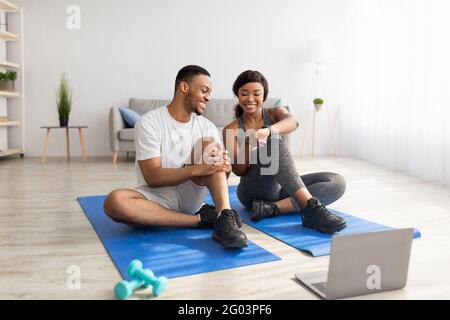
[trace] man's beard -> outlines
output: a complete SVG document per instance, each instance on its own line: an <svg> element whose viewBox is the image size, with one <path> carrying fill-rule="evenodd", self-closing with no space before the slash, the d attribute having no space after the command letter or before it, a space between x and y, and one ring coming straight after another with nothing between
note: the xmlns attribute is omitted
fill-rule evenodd
<svg viewBox="0 0 450 320"><path fill-rule="evenodd" d="M187 105L190 111L195 113L195 114L199 115L199 116L203 114L202 112L198 111L193 101L193 99L191 93L188 93L184 100L185 105Z"/></svg>

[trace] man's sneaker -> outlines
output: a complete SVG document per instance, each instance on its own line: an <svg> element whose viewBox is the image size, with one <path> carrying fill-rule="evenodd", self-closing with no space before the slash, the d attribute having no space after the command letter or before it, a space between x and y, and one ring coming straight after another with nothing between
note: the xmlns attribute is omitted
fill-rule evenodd
<svg viewBox="0 0 450 320"><path fill-rule="evenodd" d="M254 200L251 209L252 213L251 216L251 220L254 221L259 221L265 218L270 217L274 217L274 216L279 214L279 209L277 205L273 202L266 201L262 200Z"/></svg>
<svg viewBox="0 0 450 320"><path fill-rule="evenodd" d="M239 216L234 210L228 209L224 209L219 216L216 221L215 227L212 236L212 238L226 248L242 248L247 246L247 238L244 232L239 229L237 218Z"/></svg>
<svg viewBox="0 0 450 320"><path fill-rule="evenodd" d="M320 203L318 199L313 197L314 198L309 199L306 207L301 210L300 212L302 219L302 223L304 227L315 229L323 233L334 233L340 231L346 227L346 223L344 219L336 215L329 211Z"/></svg>
<svg viewBox="0 0 450 320"><path fill-rule="evenodd" d="M196 215L200 215L200 220L198 224L198 227L204 229L210 229L214 228L217 218L218 212L217 214L216 207L212 206L213 205L204 204L199 210L196 214ZM240 218L238 214L235 211L236 222L239 228L242 227L242 223Z"/></svg>
<svg viewBox="0 0 450 320"><path fill-rule="evenodd" d="M203 204L202 206L196 214L196 215L200 215L200 220L198 224L199 229L200 228L214 228L217 217L217 214L216 209L213 205Z"/></svg>

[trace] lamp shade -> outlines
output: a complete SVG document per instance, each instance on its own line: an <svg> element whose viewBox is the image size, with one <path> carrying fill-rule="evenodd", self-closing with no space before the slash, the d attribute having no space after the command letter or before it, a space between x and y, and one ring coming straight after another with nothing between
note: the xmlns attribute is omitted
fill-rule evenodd
<svg viewBox="0 0 450 320"><path fill-rule="evenodd" d="M328 53L328 49L324 41L320 39L313 39L308 42L305 52L303 60L306 62L318 63L322 64L327 63L331 63L331 60Z"/></svg>

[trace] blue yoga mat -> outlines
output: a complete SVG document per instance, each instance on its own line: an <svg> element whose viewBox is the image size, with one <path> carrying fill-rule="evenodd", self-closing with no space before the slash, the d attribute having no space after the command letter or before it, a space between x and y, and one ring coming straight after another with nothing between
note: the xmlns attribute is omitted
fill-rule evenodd
<svg viewBox="0 0 450 320"><path fill-rule="evenodd" d="M171 278L256 264L279 260L280 258L249 241L248 247L240 250L225 249L211 238L212 230L202 229L174 228L156 228L138 229L114 222L104 213L103 206L106 196L91 196L77 198L85 213L123 278L130 280L126 272L129 263L135 259L141 260L146 268L151 269L156 275Z"/></svg>
<svg viewBox="0 0 450 320"><path fill-rule="evenodd" d="M315 257L329 255L331 247L331 239L333 236L387 230L393 228L366 220L328 208L332 211L346 219L347 227L340 232L332 235L328 234L324 234L308 228L304 228L301 224L301 219L299 214L290 214L262 220L258 222L253 222L250 218L251 212L244 207L237 198L236 191L237 186L229 186L230 201L232 208L236 210L240 215L243 222L283 242L300 250L307 252ZM204 202L213 204L211 197L209 193ZM422 236L419 231L415 229L414 238Z"/></svg>

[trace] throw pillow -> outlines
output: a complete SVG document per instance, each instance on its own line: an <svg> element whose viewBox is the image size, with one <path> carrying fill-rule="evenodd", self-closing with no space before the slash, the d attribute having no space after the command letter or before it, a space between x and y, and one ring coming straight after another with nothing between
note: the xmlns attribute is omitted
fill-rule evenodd
<svg viewBox="0 0 450 320"><path fill-rule="evenodd" d="M134 128L135 125L138 120L139 120L140 116L138 113L128 108L119 107L119 110L121 114L124 121L129 127Z"/></svg>
<svg viewBox="0 0 450 320"><path fill-rule="evenodd" d="M274 105L274 107L279 107L283 106L282 99L280 98L281 99L277 99Z"/></svg>

